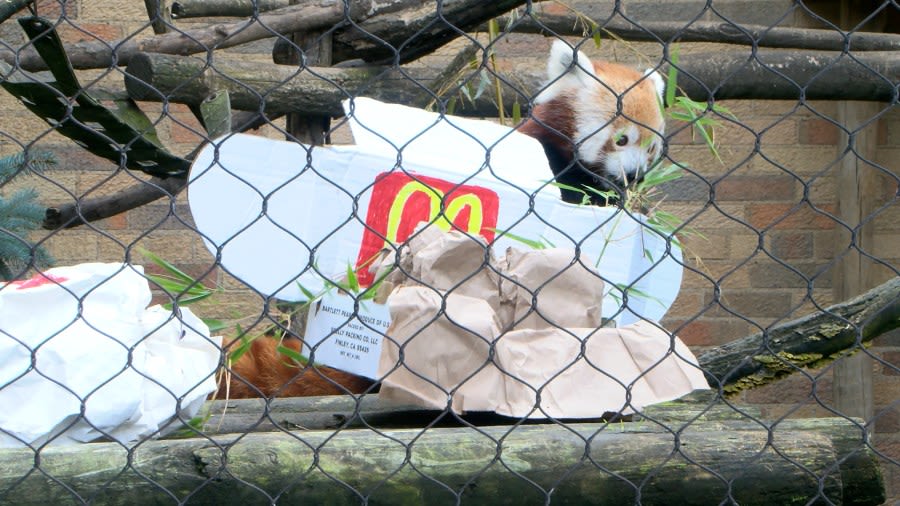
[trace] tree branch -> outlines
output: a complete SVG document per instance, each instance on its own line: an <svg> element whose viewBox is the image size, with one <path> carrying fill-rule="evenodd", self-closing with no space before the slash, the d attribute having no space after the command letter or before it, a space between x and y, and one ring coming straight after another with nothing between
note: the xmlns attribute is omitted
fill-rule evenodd
<svg viewBox="0 0 900 506"><path fill-rule="evenodd" d="M310 2L277 10L253 19L232 23L215 25L201 29L168 33L141 40L130 38L113 42L93 41L67 45L65 49L74 69L108 68L127 64L136 53L147 52L187 55L222 49L282 34L317 29L328 29L350 20L359 20L371 10L372 0L353 0L349 13L344 13L344 0L319 0L314 3ZM47 70L46 64L33 48L28 46L16 52L6 48L0 49L0 58L11 65L16 65L17 54L19 68L32 71Z"/></svg>
<svg viewBox="0 0 900 506"><path fill-rule="evenodd" d="M230 93L233 107L244 110L263 110L268 113L302 112L337 116L342 114L340 101L353 96L367 96L387 101L422 107L436 99L432 93L446 87L433 70L413 68L400 70L385 67L335 68L309 68L299 73L293 68L217 59L214 70L199 58L152 54L144 54L135 57L127 69L126 88L135 100L168 101L195 105L217 90L224 89ZM862 100L895 102L900 64L894 53L872 52L853 58L825 52L761 52L753 58L717 53L690 56L679 62L679 86L689 98L700 101L729 99ZM513 69L502 75L504 106L508 112L516 101L527 106L546 78L537 71ZM473 102L461 99L456 112L463 115L497 116L497 107L491 94L483 94ZM450 89L439 98L446 100L455 95L456 83ZM855 86L845 86L845 82L853 82Z"/></svg>
<svg viewBox="0 0 900 506"><path fill-rule="evenodd" d="M195 0L179 1L172 1L171 10L172 17L176 19L219 17L252 17L255 7L260 13L285 7L290 4L289 0L218 0L214 2L206 0Z"/></svg>
<svg viewBox="0 0 900 506"><path fill-rule="evenodd" d="M846 42L850 51L887 51L900 49L900 35L864 32L843 33L837 30L798 28L756 25L738 25L722 22L696 21L687 26L680 22L645 21L637 24L616 18L597 29L628 41L650 41L730 43L750 46L755 42L758 47L843 51ZM585 37L591 35L590 21L574 13L562 14L542 12L526 16L514 16L505 15L498 18L500 26L511 26L514 33L535 33ZM219 16L252 16L253 4L248 0L235 0L212 2L205 0L181 0L172 3L173 16L179 18L197 18ZM260 12L286 6L289 0L261 0L258 7ZM476 31L487 32L487 25L481 24Z"/></svg>
<svg viewBox="0 0 900 506"><path fill-rule="evenodd" d="M155 177L132 185L115 194L77 202L46 210L42 228L51 230L73 228L91 222L111 217L149 203L161 198L175 196L186 187L187 179L182 177L171 177L163 179ZM257 112L245 111L232 112L231 124L236 132L243 132L257 128L278 118L278 115L264 117ZM187 159L192 160L201 147L197 147L194 152L188 155Z"/></svg>
<svg viewBox="0 0 900 506"><path fill-rule="evenodd" d="M724 43L772 48L784 48L833 51L844 51L845 45L848 51L900 51L900 34L857 32L849 33L825 29L793 28L757 25L739 25L723 22L696 21L691 23L650 21L635 23L617 19L595 27L603 35L610 35L629 41L655 41L663 43L682 42L697 42ZM529 16L512 17L504 16L499 19L500 26L512 26L511 31L518 33L587 37L591 36L591 27L586 20L573 13L565 14L536 13ZM482 25L477 30L487 32L487 25Z"/></svg>
<svg viewBox="0 0 900 506"><path fill-rule="evenodd" d="M736 391L770 382L797 371L801 367L818 365L840 357L850 351L858 350L860 345L900 326L900 276L895 278L855 298L830 306L823 311L806 316L718 347L698 357L699 363L706 373L712 385L723 384L728 391Z"/></svg>
<svg viewBox="0 0 900 506"><path fill-rule="evenodd" d="M0 3L0 22L4 21L33 2L35 0L5 0Z"/></svg>

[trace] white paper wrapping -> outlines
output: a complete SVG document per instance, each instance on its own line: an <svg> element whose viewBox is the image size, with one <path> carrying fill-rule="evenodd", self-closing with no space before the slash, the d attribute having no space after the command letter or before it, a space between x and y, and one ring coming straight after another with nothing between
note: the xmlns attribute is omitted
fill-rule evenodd
<svg viewBox="0 0 900 506"><path fill-rule="evenodd" d="M27 281L8 283L0 287L0 407L0 446L11 446L84 442L107 436L125 443L179 427L180 423L169 423L177 412L185 421L196 414L208 394L215 389L215 372L220 361L221 337L211 337L205 324L187 309L181 308L179 317L157 305L149 308L151 294L141 266L93 263L51 269Z"/></svg>

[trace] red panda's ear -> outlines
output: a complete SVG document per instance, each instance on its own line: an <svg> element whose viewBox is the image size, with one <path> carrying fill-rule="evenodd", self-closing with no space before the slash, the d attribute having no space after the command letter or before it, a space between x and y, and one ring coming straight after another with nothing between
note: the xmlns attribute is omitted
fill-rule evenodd
<svg viewBox="0 0 900 506"><path fill-rule="evenodd" d="M581 81L580 85L587 85L596 84L597 78L593 64L586 54L577 50L562 40L557 40L553 43L547 65L548 78L551 80L567 80L573 77Z"/></svg>
<svg viewBox="0 0 900 506"><path fill-rule="evenodd" d="M645 76L649 76L649 78L653 84L661 101L664 101L665 93L666 89L666 85L660 73L651 69L647 69L644 73Z"/></svg>
<svg viewBox="0 0 900 506"><path fill-rule="evenodd" d="M556 40L552 46L547 64L548 84L539 93L535 100L538 104L548 102L561 94L588 87L597 85L598 79L592 62L583 52L575 50L572 46L561 40Z"/></svg>

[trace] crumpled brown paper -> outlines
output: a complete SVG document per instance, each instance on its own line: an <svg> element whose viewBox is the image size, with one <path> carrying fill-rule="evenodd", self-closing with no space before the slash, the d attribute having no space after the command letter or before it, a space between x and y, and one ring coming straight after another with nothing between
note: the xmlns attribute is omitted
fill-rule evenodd
<svg viewBox="0 0 900 506"><path fill-rule="evenodd" d="M379 368L382 383L380 397L437 409L451 408L454 412L491 411L507 416L537 418L593 418L608 412L629 413L654 403L670 400L708 386L693 354L683 343L656 324L645 321L620 328L601 328L601 306L603 283L587 258L576 259L573 249L549 249L526 251L508 249L504 258L494 259L482 239L457 232L442 233L437 227L425 227L403 248L398 266L386 277L381 291L387 292L392 322L382 346ZM395 263L391 257L380 264L382 269Z"/></svg>

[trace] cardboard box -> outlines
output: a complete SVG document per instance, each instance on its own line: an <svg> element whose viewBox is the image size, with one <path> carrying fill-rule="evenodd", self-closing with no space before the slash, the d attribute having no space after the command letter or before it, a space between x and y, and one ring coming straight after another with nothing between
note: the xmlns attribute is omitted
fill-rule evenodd
<svg viewBox="0 0 900 506"><path fill-rule="evenodd" d="M349 268L365 266L381 248L396 246L406 240L419 222L426 221L443 230L459 230L484 237L495 251L504 252L507 247L526 248L515 236L585 253L607 283L601 311L622 326L644 319L660 320L677 295L682 277L681 253L677 245L646 225L643 216L616 209L562 203L541 145L535 140L509 128L488 121L459 118L358 97L344 103L356 145L316 147L241 134L227 136L210 143L198 155L191 169L188 197L194 220L210 251L231 274L263 294L286 300L305 300L305 293L325 293L330 281L344 279ZM363 288L373 280L364 267L356 274ZM633 286L625 309L619 287ZM355 308L353 298L347 297L343 308Z"/></svg>

